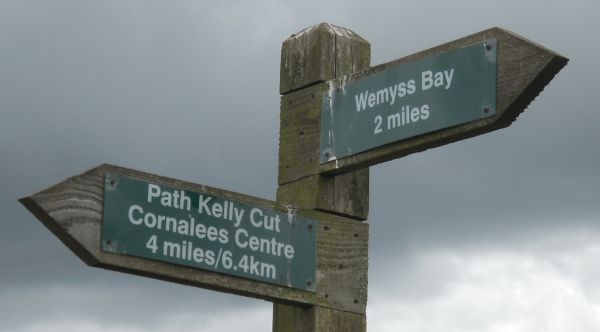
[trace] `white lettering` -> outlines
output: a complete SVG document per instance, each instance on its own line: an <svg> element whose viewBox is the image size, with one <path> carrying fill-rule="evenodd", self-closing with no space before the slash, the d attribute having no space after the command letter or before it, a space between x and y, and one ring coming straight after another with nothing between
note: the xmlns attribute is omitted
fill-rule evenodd
<svg viewBox="0 0 600 332"><path fill-rule="evenodd" d="M237 207L233 209L235 215L236 221L234 225L235 227L239 227L240 223L241 224L243 216L245 212L246 211L242 209L238 209Z"/></svg>
<svg viewBox="0 0 600 332"><path fill-rule="evenodd" d="M236 231L235 238L236 245L240 248L246 248L246 247L248 244L248 242L240 239L240 235L242 235L246 238L248 237L248 233L245 229L241 228Z"/></svg>
<svg viewBox="0 0 600 332"><path fill-rule="evenodd" d="M454 68L453 68L449 71L451 72L444 71L444 75L447 83L445 88L446 90L450 88L454 72Z"/></svg>
<svg viewBox="0 0 600 332"><path fill-rule="evenodd" d="M212 216L212 215L209 209L208 204L212 199L212 197L208 197L205 199L203 199L203 195L200 195L199 198L199 204L198 211L201 215L203 212L203 208L204 210L204 211L208 216Z"/></svg>
<svg viewBox="0 0 600 332"><path fill-rule="evenodd" d="M223 206L220 204L216 203L212 205L212 215L217 218L221 218L223 215Z"/></svg>
<svg viewBox="0 0 600 332"><path fill-rule="evenodd" d="M135 211L138 211L138 213L143 214L143 210L140 206L136 205L132 205L129 209L128 217L130 222L135 225L139 225L142 224L143 220L142 218L135 219L133 215L134 210Z"/></svg>
<svg viewBox="0 0 600 332"><path fill-rule="evenodd" d="M262 220L256 221L255 218L255 214L259 214L259 218L263 218L263 214L261 210L257 208L253 208L250 213L250 220L251 224L255 227L261 227L262 225Z"/></svg>
<svg viewBox="0 0 600 332"><path fill-rule="evenodd" d="M453 80L454 68L449 69L451 70L445 70L437 72L433 72L429 70L422 72L422 90L424 91L429 89L433 87L444 87L446 90L450 88Z"/></svg>
<svg viewBox="0 0 600 332"><path fill-rule="evenodd" d="M373 93L369 93L368 102L370 108L374 107L376 103L376 95Z"/></svg>
<svg viewBox="0 0 600 332"><path fill-rule="evenodd" d="M154 184L149 184L148 187L148 191L147 202L150 203L154 197L159 197L161 192L161 190L159 186Z"/></svg>
<svg viewBox="0 0 600 332"><path fill-rule="evenodd" d="M398 86L396 85L395 85L391 87L388 87L390 97L391 97L390 105L393 105L395 102Z"/></svg>
<svg viewBox="0 0 600 332"><path fill-rule="evenodd" d="M151 213L148 213L144 215L144 224L149 228L153 228L155 227L157 223L157 219L155 215Z"/></svg>
<svg viewBox="0 0 600 332"><path fill-rule="evenodd" d="M430 89L433 85L433 78L432 80L433 73L430 71L424 71L426 72L422 72L422 90L424 91Z"/></svg>
<svg viewBox="0 0 600 332"><path fill-rule="evenodd" d="M410 96L416 92L416 84L415 80L412 79L408 81L408 91L407 91Z"/></svg>
<svg viewBox="0 0 600 332"><path fill-rule="evenodd" d="M355 99L357 111L358 113L366 108L367 102L368 91L364 91L358 95L355 95Z"/></svg>
<svg viewBox="0 0 600 332"><path fill-rule="evenodd" d="M421 120L426 120L428 119L430 114L429 109L429 105L426 104L422 106L420 110L421 112Z"/></svg>
<svg viewBox="0 0 600 332"><path fill-rule="evenodd" d="M274 238L261 238L251 235L244 229L241 228L236 231L235 238L235 242L238 247L243 249L247 248L251 250L276 256L280 256L283 254L286 258L291 259L294 257L295 251L292 245L279 242Z"/></svg>

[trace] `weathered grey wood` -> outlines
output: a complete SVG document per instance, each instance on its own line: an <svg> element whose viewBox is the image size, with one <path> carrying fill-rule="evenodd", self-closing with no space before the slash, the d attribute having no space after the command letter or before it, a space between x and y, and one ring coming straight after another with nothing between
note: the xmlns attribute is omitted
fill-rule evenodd
<svg viewBox="0 0 600 332"><path fill-rule="evenodd" d="M498 38L497 71L497 108L495 116L393 143L351 156L332 161L321 165L316 161L305 164L290 171L279 172L279 184L295 181L301 178L318 174L338 174L365 167L489 132L509 126L529 104L567 63L568 59L546 48L508 31L498 28L493 28L412 55L353 74L346 78L330 81L314 88L318 92L327 91L331 86L335 88L344 80L348 83L384 70L398 64L411 62L478 43L489 38ZM305 110L311 108L308 112L311 118L298 118L296 114L288 114L286 121L317 121L321 104L320 97L309 105L301 105ZM319 133L312 133L303 140L307 147L298 151L298 159L309 157L308 150L319 146ZM299 111L297 103L305 97L300 92L283 98L281 103L289 103L293 113ZM283 146L282 150L291 149Z"/></svg>
<svg viewBox="0 0 600 332"><path fill-rule="evenodd" d="M300 332L305 332L314 330L314 326L319 326L322 331L333 332L366 331L366 315L355 314L321 307L300 308L287 305L276 305L274 308L273 316L279 318L273 321L273 331Z"/></svg>
<svg viewBox="0 0 600 332"><path fill-rule="evenodd" d="M277 192L277 202L286 205L292 205L301 207L305 209L312 209L336 214L360 220L366 220L368 215L369 191L369 171L359 170L331 177L318 175L312 176L280 186Z"/></svg>
<svg viewBox="0 0 600 332"><path fill-rule="evenodd" d="M359 219L367 219L369 208L369 173L368 168L333 176L334 185L333 204L334 208L330 209L341 215Z"/></svg>
<svg viewBox="0 0 600 332"><path fill-rule="evenodd" d="M283 185L317 173L313 171L319 168L319 155L320 123L322 95L329 90L328 84L322 83L311 87L285 95L281 96L280 129L279 156L279 185ZM303 174L306 176L294 176L294 174Z"/></svg>
<svg viewBox="0 0 600 332"><path fill-rule="evenodd" d="M278 200L288 203L293 196L299 197L298 192L318 190L311 199L303 195L302 208L315 209L366 221L368 214L368 186L369 172L368 168L361 169L338 176L324 178L296 177L292 174L305 174L319 165L320 112L323 94L329 90L329 85L320 83L370 67L370 44L352 31L325 23L321 23L292 36L282 44L281 87L282 94L281 107L279 180ZM283 179L293 178L294 184Z"/></svg>
<svg viewBox="0 0 600 332"><path fill-rule="evenodd" d="M316 325L321 327L321 330L331 332L366 331L366 315L363 315L320 307L316 309Z"/></svg>
<svg viewBox="0 0 600 332"><path fill-rule="evenodd" d="M285 41L282 50L281 77L281 108L279 182L277 197L279 203L308 209L319 210L364 221L368 215L369 172L368 168L334 176L313 175L295 178L292 174L305 174L304 170L318 167L319 155L320 116L322 96L329 90L329 85L324 82L368 67L370 62L370 46L365 40L348 30L324 23L307 29ZM330 233L330 243L320 242L321 250L338 250L346 253L342 259L320 258L318 272L331 271L330 277L319 281L318 288L329 289L320 296L347 301L366 309L368 260L354 256L341 245L350 238L368 238L368 225L365 224L364 233L352 232L348 229L334 229L324 226L321 230ZM366 331L366 317L364 311L359 313L320 306L300 307L282 303L274 303L273 332L284 332L350 331L357 332ZM347 271L361 271L354 276ZM366 257L368 249L365 245L363 249ZM292 181L281 181L291 177ZM337 268L338 274L333 273Z"/></svg>
<svg viewBox="0 0 600 332"><path fill-rule="evenodd" d="M284 205L298 206L307 209L319 210L322 207L328 207L333 206L334 177L330 177L315 175L279 187L277 191L277 196L276 201Z"/></svg>
<svg viewBox="0 0 600 332"><path fill-rule="evenodd" d="M136 257L100 251L100 242L103 212L104 174L108 173L126 176L158 184L221 197L249 204L287 211L286 207L271 201L223 190L109 165L103 165L82 174L68 179L46 190L20 200L39 220L88 265L118 271L219 291L302 306L314 305L359 313L364 313L366 304L366 293L361 290L367 278L367 256L368 226L362 222L316 211L299 210L294 213L319 221L317 232L317 286L316 293L294 289L208 271ZM338 262L345 262L343 267Z"/></svg>
<svg viewBox="0 0 600 332"><path fill-rule="evenodd" d="M320 24L307 28L293 35L284 41L281 54L280 85L280 91L281 95L312 85L330 80L368 67L370 63L370 48L369 43L360 36L349 30L325 23ZM361 51L366 48L368 52Z"/></svg>
<svg viewBox="0 0 600 332"><path fill-rule="evenodd" d="M273 308L273 323L272 330L275 332L283 331L288 332L301 332L314 331L316 317L315 310L319 307L314 306L305 308L301 307L293 306L281 303L274 303Z"/></svg>
<svg viewBox="0 0 600 332"><path fill-rule="evenodd" d="M314 209L338 214L362 220L366 220L368 216L368 208L369 172L368 168L349 172L332 177L316 175L296 178L294 182L284 182L283 178L290 179L295 174L308 174L319 167L319 151L321 102L320 97L328 88L327 84L320 84L283 96L281 101L282 105L280 135L279 169L280 185L278 191L278 201L288 203L292 197L302 198L301 206L306 209ZM299 192L311 192L317 189L311 197L304 196L300 197Z"/></svg>

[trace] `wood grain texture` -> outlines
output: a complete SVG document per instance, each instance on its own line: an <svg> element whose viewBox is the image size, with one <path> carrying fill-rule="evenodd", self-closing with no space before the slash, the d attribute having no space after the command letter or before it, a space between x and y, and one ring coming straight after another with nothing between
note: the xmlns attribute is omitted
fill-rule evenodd
<svg viewBox="0 0 600 332"><path fill-rule="evenodd" d="M280 318L273 321L273 331L298 332L316 331L337 332L355 332L366 331L366 316L347 312L320 307L301 308L285 305L274 306L273 316ZM315 327L319 327L318 331Z"/></svg>
<svg viewBox="0 0 600 332"><path fill-rule="evenodd" d="M278 183L282 185L313 175L318 175L313 171L319 167L319 152L321 105L322 94L329 90L328 84L324 83L285 95L281 96L280 129ZM302 174L306 176L298 176L294 174Z"/></svg>
<svg viewBox="0 0 600 332"><path fill-rule="evenodd" d="M355 52L370 47L368 42L350 30L342 28L326 23L320 23L290 36L283 44L281 54L280 77L280 93L283 95L318 83L327 81L368 67L370 62L370 52Z"/></svg>
<svg viewBox="0 0 600 332"><path fill-rule="evenodd" d="M346 332L351 331L355 332L366 331L366 315L362 315L323 308L317 308L315 325L321 327L320 331L335 332Z"/></svg>
<svg viewBox="0 0 600 332"><path fill-rule="evenodd" d="M369 208L369 168L365 168L334 176L333 179L334 183L333 196L333 208L329 210L335 211L338 215L346 216L360 220L365 220L368 218Z"/></svg>
<svg viewBox="0 0 600 332"><path fill-rule="evenodd" d="M366 220L368 216L369 192L369 170L365 169L331 177L318 175L309 177L283 185L279 186L277 192L277 201L285 205L292 205L301 207L304 209L312 209L335 214L359 220Z"/></svg>
<svg viewBox="0 0 600 332"><path fill-rule="evenodd" d="M329 207L333 206L334 177L330 177L315 175L290 183L278 187L276 201L282 204L302 207L303 209L322 210L322 207Z"/></svg>
<svg viewBox="0 0 600 332"><path fill-rule="evenodd" d="M322 23L294 35L284 42L282 47L281 84L288 87L282 90L280 131L279 172L278 182L280 185L278 197L288 203L292 197L305 198L297 204L309 203L305 205L297 205L307 209L315 209L345 216L359 220L366 220L368 216L368 200L369 172L368 168L361 169L325 179L303 178L294 174L303 174L319 166L320 111L323 94L329 90L329 85L318 83L336 78L340 78L352 73L369 67L370 59L370 44L352 31L325 23ZM317 190L312 198L297 194L304 191L304 187L306 191Z"/></svg>
<svg viewBox="0 0 600 332"><path fill-rule="evenodd" d="M142 258L100 251L100 240L103 214L104 176L107 172L157 184L221 197L253 205L261 206L288 212L286 207L271 201L201 185L109 165L103 165L82 174L68 179L46 190L19 200L66 245L87 264L91 266L149 277L213 290L302 306L315 305L360 313L365 312L366 294L360 290L364 285L367 275L367 255L368 227L362 222L316 211L299 210L295 213L319 221L317 232L317 288L315 293L260 282L199 269ZM348 262L342 268L335 262ZM344 280L345 284L340 284L338 280Z"/></svg>
<svg viewBox="0 0 600 332"><path fill-rule="evenodd" d="M384 70L395 65L411 62L479 43L489 38L498 38L497 71L497 108L495 116L403 140L350 156L322 164L317 161L308 163L294 172L280 173L279 182L285 183L316 174L339 174L373 165L439 146L476 136L509 126L527 107L553 78L567 63L568 59L544 47L508 31L498 28L493 28L418 53L353 74L343 79L348 83ZM317 121L312 117L318 117L317 111L312 107L321 108L320 100L301 107L311 108L308 112L311 116L311 121ZM320 137L311 133L310 137L305 138L305 144L311 148L318 147ZM319 85L319 91L327 91L331 84L334 88L342 83L341 78ZM293 99L301 100L301 95L291 95L281 100L290 103L291 114L295 112ZM306 149L299 151L299 159L308 156ZM309 119L293 119L301 122ZM308 142L314 138L317 142Z"/></svg>
<svg viewBox="0 0 600 332"><path fill-rule="evenodd" d="M316 309L319 308L315 306L307 307L301 307L293 306L282 303L274 303L273 308L273 321L272 332L306 332L315 331L316 313Z"/></svg>
<svg viewBox="0 0 600 332"><path fill-rule="evenodd" d="M279 164L279 187L277 193L277 202L306 209L318 210L359 220L366 220L368 215L369 175L368 168L334 176L325 176L318 174L298 178L292 174L303 174L308 170L318 167L319 155L320 119L322 95L329 90L329 85L321 83L368 67L370 62L370 44L350 30L323 23L314 27L306 29L285 41L282 50L281 79L281 114ZM368 283L368 225L364 224L362 231L358 232L350 228L322 225L320 231L328 235L320 239L319 252L339 251L342 257L318 257L318 276L325 273L323 278L317 277L319 296L329 299L334 304L338 304L338 308L326 308L322 306L300 307L282 303L274 303L273 332L360 331L366 330L366 307ZM364 311L350 311L341 308L351 303Z"/></svg>

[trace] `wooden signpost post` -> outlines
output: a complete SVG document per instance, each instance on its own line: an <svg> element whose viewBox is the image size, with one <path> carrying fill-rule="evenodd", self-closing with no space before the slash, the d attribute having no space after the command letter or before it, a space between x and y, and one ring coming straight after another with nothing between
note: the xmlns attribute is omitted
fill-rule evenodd
<svg viewBox="0 0 600 332"><path fill-rule="evenodd" d="M494 28L382 65L370 67L370 44L352 31L322 22L291 36L284 42L281 57L281 116L277 202L109 165L102 165L19 201L88 265L230 293L268 300L274 303L273 332L365 331L368 275L368 217L369 166L389 160L509 126L567 62L566 58L502 29Z"/></svg>

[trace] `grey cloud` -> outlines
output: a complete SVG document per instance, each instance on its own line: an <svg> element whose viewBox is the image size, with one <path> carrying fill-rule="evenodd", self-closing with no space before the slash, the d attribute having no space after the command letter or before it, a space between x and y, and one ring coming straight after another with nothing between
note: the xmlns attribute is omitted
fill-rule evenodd
<svg viewBox="0 0 600 332"><path fill-rule="evenodd" d="M0 308L5 312L14 312L14 314L3 318L3 325L0 330L17 330L29 324L29 318L34 311L39 321L87 321L98 325L129 326L141 329L165 328L165 322L176 321L178 317L193 317L192 322L209 322L217 316L226 315L230 312L270 310L271 305L266 302L234 297L191 287L175 285L149 279L119 275L109 272L94 270L95 274L103 275L101 279L96 278L84 283L49 283L42 285L23 287L0 287L0 294L4 300L0 302Z"/></svg>
<svg viewBox="0 0 600 332"><path fill-rule="evenodd" d="M496 25L512 30L572 58L569 64L510 128L373 167L371 171L371 300L376 305L384 300L383 289L401 299L424 302L463 286L452 260L440 255L422 263L422 253L440 249L465 253L513 248L542 263L547 257L543 251L533 255L531 245L542 242L548 229L556 230L557 239L573 230L583 233L598 233L600 155L597 151L599 114L596 103L598 69L594 14L600 9L597 1L581 0L567 4L536 1L425 3L349 1L345 2L289 1L164 3L160 1L86 2L61 0L49 2L7 1L0 3L0 208L3 212L0 265L11 269L0 272L0 320L11 318L12 327L25 325L12 305L23 307L17 295L21 291L42 318L72 310L84 319L104 321L116 314L122 326L145 319L138 313L110 308L122 290L131 306L150 303L156 295L177 309L199 306L217 315L230 308L268 308L270 304L87 268L15 201L96 165L106 162L272 199L276 188L279 100L278 91L280 43L289 35L323 20L352 29L372 42L373 64L385 62ZM586 255L579 259L577 249L558 248L552 253L565 258L552 261L558 274L588 290L590 304L598 301L593 289L597 268ZM74 284L73 293L63 295L76 304L52 306L45 293ZM76 310L89 297L94 298L91 311ZM424 309L406 320L441 313ZM115 291L100 295L89 289L108 289L115 284ZM407 271L387 269L390 264L404 266ZM456 283L438 281L441 273ZM383 326L370 319L370 326Z"/></svg>

